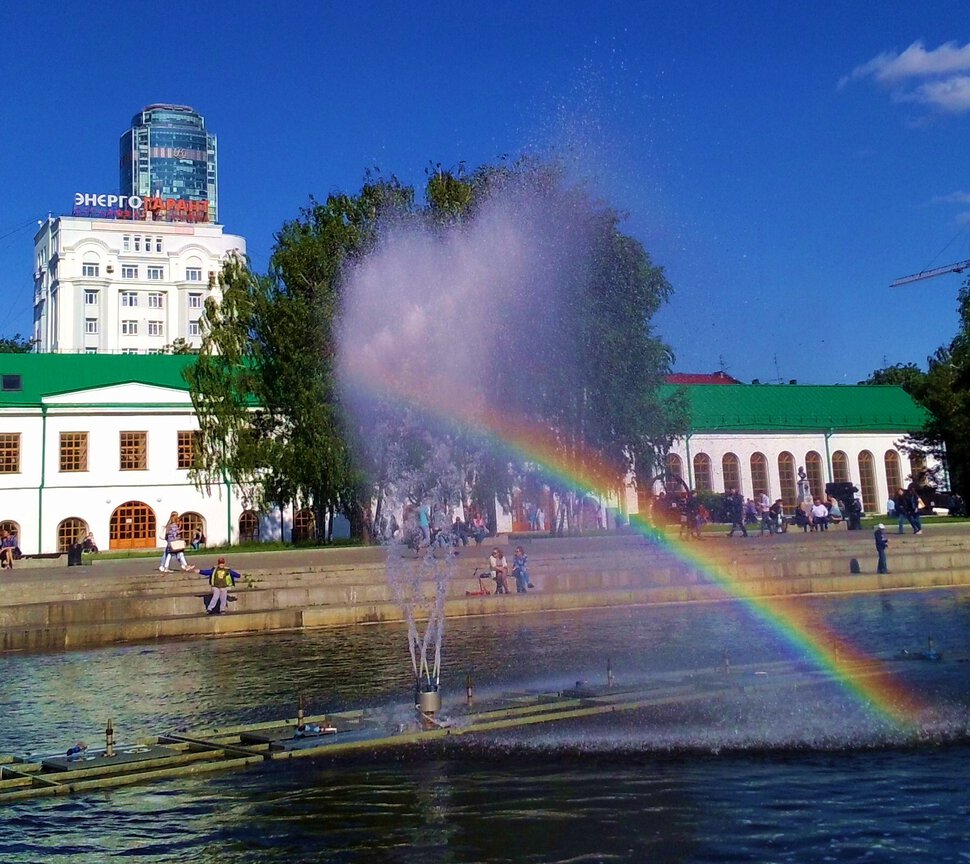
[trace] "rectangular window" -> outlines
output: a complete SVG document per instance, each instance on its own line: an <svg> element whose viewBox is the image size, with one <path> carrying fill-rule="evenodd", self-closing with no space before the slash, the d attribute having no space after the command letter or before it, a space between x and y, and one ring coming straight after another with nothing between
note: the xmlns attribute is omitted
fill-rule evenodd
<svg viewBox="0 0 970 864"><path fill-rule="evenodd" d="M159 253L162 252L162 237L156 237L155 247L155 251Z"/></svg>
<svg viewBox="0 0 970 864"><path fill-rule="evenodd" d="M87 354L97 354L99 350L95 347L86 347L84 353Z"/></svg>
<svg viewBox="0 0 970 864"><path fill-rule="evenodd" d="M162 294L158 293L150 293L148 296L148 307L154 309L159 309L163 308L164 303Z"/></svg>
<svg viewBox="0 0 970 864"><path fill-rule="evenodd" d="M138 278L138 270L137 266L125 265L121 267L122 274L122 278L128 280L134 280Z"/></svg>
<svg viewBox="0 0 970 864"><path fill-rule="evenodd" d="M88 470L88 432L61 432L60 437L60 472L84 472Z"/></svg>
<svg viewBox="0 0 970 864"><path fill-rule="evenodd" d="M98 319L94 318L85 318L85 334L92 335L98 334Z"/></svg>
<svg viewBox="0 0 970 864"><path fill-rule="evenodd" d="M126 291L120 294L122 307L137 307L138 303L138 296L136 292Z"/></svg>
<svg viewBox="0 0 970 864"><path fill-rule="evenodd" d="M134 251L141 251L141 237L136 235L134 238Z"/></svg>
<svg viewBox="0 0 970 864"><path fill-rule="evenodd" d="M99 296L99 292L95 291L85 291L85 305L98 305Z"/></svg>
<svg viewBox="0 0 970 864"><path fill-rule="evenodd" d="M196 293L190 293L188 296L188 308L193 309L202 309L202 294Z"/></svg>
<svg viewBox="0 0 970 864"><path fill-rule="evenodd" d="M202 280L202 268L186 268L186 281L201 282Z"/></svg>
<svg viewBox="0 0 970 864"><path fill-rule="evenodd" d="M148 336L163 336L163 321L148 321Z"/></svg>
<svg viewBox="0 0 970 864"><path fill-rule="evenodd" d="M131 239L129 235L124 235L122 238L122 248L124 252L129 252L131 248Z"/></svg>
<svg viewBox="0 0 970 864"><path fill-rule="evenodd" d="M4 392L18 392L22 390L22 379L20 374L5 374L0 377L0 388Z"/></svg>
<svg viewBox="0 0 970 864"><path fill-rule="evenodd" d="M200 325L198 320L193 320L188 322L188 330L187 332L189 337L197 337L201 335Z"/></svg>
<svg viewBox="0 0 970 864"><path fill-rule="evenodd" d="M122 335L138 335L138 322L135 320L123 320L121 323L121 331Z"/></svg>
<svg viewBox="0 0 970 864"><path fill-rule="evenodd" d="M163 348L150 348L146 350L146 354L153 355L159 355L165 353Z"/></svg>
<svg viewBox="0 0 970 864"><path fill-rule="evenodd" d="M0 435L0 473L7 474L20 472L20 433L4 433Z"/></svg>
<svg viewBox="0 0 970 864"><path fill-rule="evenodd" d="M178 438L177 461L177 468L181 470L187 470L196 466L196 454L198 450L199 440L199 431L178 431Z"/></svg>
<svg viewBox="0 0 970 864"><path fill-rule="evenodd" d="M135 470L147 470L147 431L126 432L122 431L120 435L120 470L124 471Z"/></svg>
<svg viewBox="0 0 970 864"><path fill-rule="evenodd" d="M122 355L137 355L139 352L137 348L124 348L120 350Z"/></svg>
<svg viewBox="0 0 970 864"><path fill-rule="evenodd" d="M99 276L99 264L93 263L84 263L82 266L82 276L90 278L97 277Z"/></svg>
<svg viewBox="0 0 970 864"><path fill-rule="evenodd" d="M151 281L160 281L164 279L164 269L161 267L147 267L147 278Z"/></svg>

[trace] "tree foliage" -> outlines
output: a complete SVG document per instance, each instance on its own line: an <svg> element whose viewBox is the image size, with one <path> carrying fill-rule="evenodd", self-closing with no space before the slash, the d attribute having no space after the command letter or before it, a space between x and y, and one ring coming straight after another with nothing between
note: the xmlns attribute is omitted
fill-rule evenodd
<svg viewBox="0 0 970 864"><path fill-rule="evenodd" d="M914 363L900 364L875 371L863 384L898 384L928 411L929 419L922 429L914 431L902 444L909 452L930 453L949 470L951 489L960 490L970 489L970 278L961 287L958 296L958 331L954 338L927 358L927 371L923 371Z"/></svg>
<svg viewBox="0 0 970 864"><path fill-rule="evenodd" d="M613 485L620 487L632 471L651 477L675 437L687 429L684 402L660 400L657 392L672 362L671 350L652 332L651 318L670 295L670 285L639 242L621 232L622 215L567 180L559 166L524 160L484 167L471 174L429 169L424 206L416 206L414 191L395 180L368 175L358 195L334 193L323 202L314 200L278 232L267 275L256 274L241 258L228 261L221 275L218 292L205 304L203 341L197 362L186 371L201 429L196 483L230 482L242 486L253 505L264 508L292 503L313 508L321 536L326 513L343 512L359 535L365 509L375 499L380 507L389 488L415 502L434 492L454 504L472 495L484 506L506 495L532 466L497 446L479 429L431 429L420 407L376 398L365 418L346 411L336 380L337 329L349 273L395 225L412 225L427 231L460 234L494 195L512 188L529 196L535 214L559 213L562 231L536 232L550 262L562 257L563 231L571 254L559 269L546 274L556 290L554 315L550 313L549 296L524 283L507 302L489 308L490 354L499 359L482 384L484 398L556 442L561 465L543 477L561 492L581 496L592 490L563 482L561 476L583 477L590 461L608 469Z"/></svg>
<svg viewBox="0 0 970 864"><path fill-rule="evenodd" d="M11 337L0 337L0 353L30 353L33 349L36 340L22 336L19 332Z"/></svg>

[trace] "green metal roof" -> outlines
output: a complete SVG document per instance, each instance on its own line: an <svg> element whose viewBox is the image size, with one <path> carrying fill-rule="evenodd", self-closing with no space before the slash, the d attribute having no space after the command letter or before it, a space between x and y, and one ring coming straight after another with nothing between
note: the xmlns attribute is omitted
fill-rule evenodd
<svg viewBox="0 0 970 864"><path fill-rule="evenodd" d="M668 393L682 390L686 393L691 413L691 431L696 432L735 431L843 431L902 432L915 431L923 426L927 415L901 387L884 385L743 385L664 385Z"/></svg>
<svg viewBox="0 0 970 864"><path fill-rule="evenodd" d="M926 418L926 413L898 386L840 385L663 385L666 392L685 391L691 409L691 431L861 431L904 432L921 428ZM127 383L137 383L188 391L181 371L196 360L194 355L31 354L0 354L0 376L20 375L21 390L0 390L0 407L39 406L44 397Z"/></svg>
<svg viewBox="0 0 970 864"><path fill-rule="evenodd" d="M0 389L0 407L16 407L39 406L45 397L78 391L129 383L137 383L188 391L188 386L182 375L182 370L194 361L194 355L100 355L43 353L19 354L0 354L0 379L6 386L5 376L20 376L21 390Z"/></svg>

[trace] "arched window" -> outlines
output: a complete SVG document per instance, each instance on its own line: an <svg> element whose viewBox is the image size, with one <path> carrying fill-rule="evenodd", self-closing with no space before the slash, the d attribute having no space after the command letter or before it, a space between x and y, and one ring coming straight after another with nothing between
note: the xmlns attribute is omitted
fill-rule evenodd
<svg viewBox="0 0 970 864"><path fill-rule="evenodd" d="M889 496L894 496L897 490L902 488L902 479L899 455L896 450L886 450L884 457L884 461L888 492Z"/></svg>
<svg viewBox="0 0 970 864"><path fill-rule="evenodd" d="M259 536L259 519L257 514L251 510L247 510L240 513L238 530L239 536L239 543L251 543L258 542Z"/></svg>
<svg viewBox="0 0 970 864"><path fill-rule="evenodd" d="M782 501L785 508L793 511L797 503L795 461L793 454L783 451L778 458L778 467Z"/></svg>
<svg viewBox="0 0 970 864"><path fill-rule="evenodd" d="M204 539L206 537L205 520L198 512L186 512L181 514L182 526L182 536L186 543L190 544L198 531Z"/></svg>
<svg viewBox="0 0 970 864"><path fill-rule="evenodd" d="M292 533L291 538L293 543L307 542L316 540L316 523L313 511L308 508L304 508L297 511L294 515Z"/></svg>
<svg viewBox="0 0 970 864"><path fill-rule="evenodd" d="M732 453L727 453L722 458L722 470L724 485L724 491L726 492L732 488L743 494L740 470L740 463L738 457Z"/></svg>
<svg viewBox="0 0 970 864"><path fill-rule="evenodd" d="M805 461L805 465L806 475L810 485L810 492L813 497L820 497L824 500L825 496L824 483L824 478L821 455L815 451L811 451L806 454Z"/></svg>
<svg viewBox="0 0 970 864"><path fill-rule="evenodd" d="M758 495L762 490L771 498L771 493L768 472L768 462L766 457L763 453L757 452L750 457L750 465L753 487L753 491Z"/></svg>
<svg viewBox="0 0 970 864"><path fill-rule="evenodd" d="M109 529L109 549L155 548L159 544L154 511L145 503L138 501L128 501L114 510L110 518Z"/></svg>
<svg viewBox="0 0 970 864"><path fill-rule="evenodd" d="M833 481L837 483L847 483L851 482L849 470L849 461L847 455L842 451L837 451L832 454L832 461Z"/></svg>
<svg viewBox="0 0 970 864"><path fill-rule="evenodd" d="M921 453L911 453L909 457L910 469L910 480L919 488L925 484L926 464L925 455Z"/></svg>
<svg viewBox="0 0 970 864"><path fill-rule="evenodd" d="M874 513L879 511L876 496L876 482L873 455L868 451L862 451L858 458L860 481L860 488L864 510L868 513Z"/></svg>
<svg viewBox="0 0 970 864"><path fill-rule="evenodd" d="M675 494L684 488L681 481L683 480L683 464L680 456L674 453L668 453L666 459L666 472L667 476L665 484L665 488L668 494L672 493Z"/></svg>
<svg viewBox="0 0 970 864"><path fill-rule="evenodd" d="M704 453L699 453L694 456L693 462L694 480L694 487L696 491L712 491L711 462L710 457Z"/></svg>
<svg viewBox="0 0 970 864"><path fill-rule="evenodd" d="M57 550L60 552L66 552L72 544L82 542L85 538L90 529L88 525L84 520L77 517L69 517L60 522L57 528Z"/></svg>

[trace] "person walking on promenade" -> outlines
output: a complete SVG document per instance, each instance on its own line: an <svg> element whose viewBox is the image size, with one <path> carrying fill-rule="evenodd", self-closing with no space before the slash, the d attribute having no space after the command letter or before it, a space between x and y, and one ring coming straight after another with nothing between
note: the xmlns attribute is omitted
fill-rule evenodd
<svg viewBox="0 0 970 864"><path fill-rule="evenodd" d="M215 567L199 569L200 575L209 577L209 583L212 588L212 594L207 606L208 614L220 614L227 611L228 591L234 586L237 579L241 578L241 574L227 566L225 557L220 557Z"/></svg>
<svg viewBox="0 0 970 864"><path fill-rule="evenodd" d="M919 513L921 502L914 484L910 484L904 494L905 515L913 528L913 533L917 535L921 534L922 529L921 520Z"/></svg>
<svg viewBox="0 0 970 864"><path fill-rule="evenodd" d="M889 542L885 530L885 525L880 523L874 531L874 539L878 557L877 573L882 574L889 574L886 552Z"/></svg>
<svg viewBox="0 0 970 864"><path fill-rule="evenodd" d="M187 563L184 553L186 543L183 537L182 521L177 511L173 511L165 528L165 535L166 545L159 571L164 573L171 572L169 565L173 556L178 560L182 570L187 572L194 571L195 567Z"/></svg>
<svg viewBox="0 0 970 864"><path fill-rule="evenodd" d="M736 528L739 528L744 537L748 536L745 524L744 503L743 497L737 492L735 488L731 488L727 498L727 506L729 518L731 519L731 529L728 536L733 538Z"/></svg>

